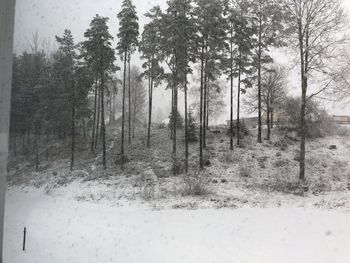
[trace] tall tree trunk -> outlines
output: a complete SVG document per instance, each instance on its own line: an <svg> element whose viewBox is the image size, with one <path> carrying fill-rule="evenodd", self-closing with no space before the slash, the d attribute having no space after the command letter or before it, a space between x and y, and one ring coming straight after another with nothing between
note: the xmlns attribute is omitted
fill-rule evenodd
<svg viewBox="0 0 350 263"><path fill-rule="evenodd" d="M153 85L153 73L150 71L153 71L153 62L149 61L150 68L149 69L149 103L148 120L148 125L147 142L147 148L150 148L150 142L151 130L151 126L152 108L152 99L153 91L152 93Z"/></svg>
<svg viewBox="0 0 350 263"><path fill-rule="evenodd" d="M104 103L104 71L102 61L101 63L101 89L101 128L102 138L103 156L103 168L106 169L106 137L105 122Z"/></svg>
<svg viewBox="0 0 350 263"><path fill-rule="evenodd" d="M94 104L93 121L92 139L91 144L91 151L93 151L95 147L95 129L96 125L97 103L97 87L98 89L97 81L97 77L96 75L95 87L95 91Z"/></svg>
<svg viewBox="0 0 350 263"><path fill-rule="evenodd" d="M261 63L262 49L261 44L262 46L262 27L261 8L261 0L259 2L259 22L258 45L258 143L262 143L262 122L261 113L262 115L261 106L261 100L262 102L261 95Z"/></svg>
<svg viewBox="0 0 350 263"><path fill-rule="evenodd" d="M208 73L208 46L206 45L205 49L205 53L204 78L204 96L203 107L204 105L203 112L203 148L206 148L206 141L207 119L207 91L208 87L207 83Z"/></svg>
<svg viewBox="0 0 350 263"><path fill-rule="evenodd" d="M173 116L174 112L174 87L172 83L172 90L171 105L171 116L172 116L169 121L171 126L170 129L171 127L170 131L171 129L170 133L171 131L170 138L172 141L173 137L173 132L174 118L174 114Z"/></svg>
<svg viewBox="0 0 350 263"><path fill-rule="evenodd" d="M200 120L199 139L199 146L200 150L199 159L199 163L201 170L203 167L203 79L204 61L204 41L202 44L201 56L201 60L200 85L200 109L199 107L200 115Z"/></svg>
<svg viewBox="0 0 350 263"><path fill-rule="evenodd" d="M129 112L128 117L128 143L131 144L131 84L130 67L130 63L131 55L129 51L128 60L128 105L129 103L128 108L129 108L128 111Z"/></svg>
<svg viewBox="0 0 350 263"><path fill-rule="evenodd" d="M123 81L123 87L122 104L122 126L121 143L121 151L122 163L121 167L123 168L124 160L124 135L125 117L125 100L126 82L126 70L127 54L127 50L125 50L124 55L124 64Z"/></svg>
<svg viewBox="0 0 350 263"><path fill-rule="evenodd" d="M241 82L241 53L239 55L239 65L238 80L237 97L237 124L236 122L237 130L237 146L241 145L240 144L240 100ZM242 51L238 51L240 52Z"/></svg>
<svg viewBox="0 0 350 263"><path fill-rule="evenodd" d="M173 79L174 95L174 99L173 116L174 116L173 120L174 124L173 131L173 152L174 158L176 157L177 147L177 112L178 112L177 108L178 100L177 102L178 94L177 87L177 83L176 79L177 77L176 68L174 72L173 71L174 76ZM176 62L175 65L177 64ZM175 55L176 57L176 54Z"/></svg>
<svg viewBox="0 0 350 263"><path fill-rule="evenodd" d="M231 23L230 42L230 150L233 150L233 39L232 41L233 35L233 26Z"/></svg>
<svg viewBox="0 0 350 263"><path fill-rule="evenodd" d="M188 158L189 154L188 145L188 114L187 97L187 72L185 72L184 90L184 94L185 112L185 172L188 173ZM185 65L187 65L187 61L186 60ZM187 54L187 51L185 51L185 54Z"/></svg>
<svg viewBox="0 0 350 263"><path fill-rule="evenodd" d="M71 157L70 170L72 171L74 167L74 163L75 143L75 88L73 83L72 86L72 100L71 117Z"/></svg>
<svg viewBox="0 0 350 263"><path fill-rule="evenodd" d="M137 106L136 102L137 98L136 93L138 89L138 84L136 83L134 88L133 97L134 95L133 102L133 123L132 127L133 131L133 135L132 137L134 140L135 136L135 130L136 122Z"/></svg>
<svg viewBox="0 0 350 263"><path fill-rule="evenodd" d="M98 93L97 100L97 119L96 126L95 143L95 150L97 147L99 134L100 120L101 101L101 79L100 81L100 85L98 86L98 90L97 95Z"/></svg>
<svg viewBox="0 0 350 263"><path fill-rule="evenodd" d="M113 96L113 92L111 89L109 99L109 125L113 124L112 123L112 102Z"/></svg>
<svg viewBox="0 0 350 263"><path fill-rule="evenodd" d="M207 92L207 101L206 112L207 110L206 117L206 127L208 131L209 129L209 114L210 110L209 112L210 95L210 81L208 76Z"/></svg>
<svg viewBox="0 0 350 263"><path fill-rule="evenodd" d="M306 108L306 102L307 80L307 75L308 47L308 31L306 28L306 36L304 36L301 21L299 27L299 44L300 48L301 68L301 78L302 94L301 103L300 126L300 149L299 178L301 181L305 181L305 151L306 131L306 122L305 118ZM306 41L305 50L303 42L305 37Z"/></svg>

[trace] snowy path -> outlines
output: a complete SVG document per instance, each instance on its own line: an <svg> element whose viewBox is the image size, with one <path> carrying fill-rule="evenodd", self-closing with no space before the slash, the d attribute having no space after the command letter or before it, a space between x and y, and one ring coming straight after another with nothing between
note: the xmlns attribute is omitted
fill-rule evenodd
<svg viewBox="0 0 350 263"><path fill-rule="evenodd" d="M48 196L39 191L27 193L20 192L16 187L8 191L5 224L5 263L70 263L87 262L100 263L110 262L133 263L165 263L169 262L194 263L221 262L238 263L331 263L350 263L350 214L346 212L313 210L302 208L250 208L231 210L226 209L190 210L170 210L154 211L141 207L112 207L105 204L96 204L76 201L62 196ZM23 226L28 228L27 251L21 252Z"/></svg>

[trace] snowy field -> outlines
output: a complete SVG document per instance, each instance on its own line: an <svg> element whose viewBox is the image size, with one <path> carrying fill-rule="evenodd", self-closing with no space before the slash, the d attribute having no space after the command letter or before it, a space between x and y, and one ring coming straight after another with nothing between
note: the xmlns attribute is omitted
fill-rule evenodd
<svg viewBox="0 0 350 263"><path fill-rule="evenodd" d="M11 187L7 195L5 222L5 247L4 254L6 263L73 263L84 262L103 263L107 262L138 263L197 262L204 263L220 262L241 263L331 263L350 263L350 213L345 210L331 210L295 207L271 208L204 209L192 210L156 210L140 204L121 206L104 203L78 201L66 195L46 195L42 189L26 191L16 187ZM22 251L23 226L27 226L27 248L25 252Z"/></svg>

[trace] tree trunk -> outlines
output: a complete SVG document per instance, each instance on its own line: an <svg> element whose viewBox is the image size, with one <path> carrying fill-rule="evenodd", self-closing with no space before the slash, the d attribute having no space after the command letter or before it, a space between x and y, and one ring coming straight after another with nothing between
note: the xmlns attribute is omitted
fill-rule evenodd
<svg viewBox="0 0 350 263"><path fill-rule="evenodd" d="M152 108L152 99L153 91L152 93L153 85L153 72L151 74L151 71L153 71L153 66L153 62L149 61L149 66L150 64L149 71L150 71L149 78L149 104L148 121L148 125L147 142L147 148L150 148L150 142L151 130L151 126Z"/></svg>
<svg viewBox="0 0 350 263"><path fill-rule="evenodd" d="M96 75L95 88L95 93L94 104L93 121L92 139L91 144L91 151L93 151L95 147L95 129L96 125L97 103L97 77Z"/></svg>
<svg viewBox="0 0 350 263"><path fill-rule="evenodd" d="M202 44L201 56L201 60L200 87L200 110L199 108L200 114L200 120L199 139L200 152L199 159L199 163L201 170L203 167L203 79L204 61L204 41Z"/></svg>
<svg viewBox="0 0 350 263"><path fill-rule="evenodd" d="M131 55L129 51L128 60L128 105L129 103L128 108L129 108L128 111L129 112L128 117L128 143L131 144L131 84L130 67L130 63Z"/></svg>
<svg viewBox="0 0 350 263"><path fill-rule="evenodd" d="M98 93L97 100L97 121L96 126L95 143L95 150L97 147L99 134L100 120L100 114L101 102L100 104L101 100L101 82L100 80L100 85L98 86L98 90L97 95Z"/></svg>
<svg viewBox="0 0 350 263"><path fill-rule="evenodd" d="M304 36L301 21L300 20L299 29L299 45L300 49L301 67L301 78L302 94L301 103L300 126L300 153L299 174L299 178L301 181L305 181L305 158L306 124L305 118L306 108L306 103L307 81L307 72L308 50L308 29L306 29L306 37ZM304 37L305 37L306 41L305 46L305 51L304 48L304 42L303 44Z"/></svg>
<svg viewBox="0 0 350 263"><path fill-rule="evenodd" d="M240 99L241 75L241 53L239 55L239 65L238 80L237 97L237 120L236 124L237 134L237 146L241 145L240 144ZM238 51L240 52L242 51Z"/></svg>
<svg viewBox="0 0 350 263"><path fill-rule="evenodd" d="M121 151L122 163L121 167L123 168L124 160L124 135L125 117L125 100L126 82L126 68L127 54L127 50L125 50L124 55L124 64L123 81L123 87L122 104L122 126L121 143Z"/></svg>
<svg viewBox="0 0 350 263"><path fill-rule="evenodd" d="M271 120L270 118L271 126L271 130L274 126L274 109L275 108L271 107Z"/></svg>
<svg viewBox="0 0 350 263"><path fill-rule="evenodd" d="M133 95L134 95L133 102L133 123L132 127L133 131L133 140L135 137L135 132L136 120L137 106L136 102L137 98L136 93L138 89L138 84L135 84Z"/></svg>
<svg viewBox="0 0 350 263"><path fill-rule="evenodd" d="M106 169L106 136L105 123L104 104L104 74L103 65L101 61L101 88L100 86L101 92L101 128L102 138L103 156L103 168Z"/></svg>
<svg viewBox="0 0 350 263"><path fill-rule="evenodd" d="M233 39L232 41L233 35L233 26L231 23L230 47L230 150L233 150Z"/></svg>
<svg viewBox="0 0 350 263"><path fill-rule="evenodd" d="M75 97L74 84L72 84L72 100L71 117L71 157L70 170L72 171L74 167L74 163L75 143Z"/></svg>
<svg viewBox="0 0 350 263"><path fill-rule="evenodd" d="M184 92L185 113L185 172L188 173L188 157L189 153L188 148L188 121L187 96L187 72L185 72ZM187 61L186 60L185 65L187 65ZM187 51L185 51L186 53L187 55Z"/></svg>
<svg viewBox="0 0 350 263"><path fill-rule="evenodd" d="M206 59L205 57L204 74L204 98L203 105L204 103L203 116L203 148L206 148L206 141L207 119L207 91L208 87L207 83L208 73L208 46L206 45L205 49Z"/></svg>
<svg viewBox="0 0 350 263"><path fill-rule="evenodd" d="M259 9L260 7L259 14L259 20L258 47L258 143L262 143L262 122L261 113L262 115L261 106L261 100L262 102L261 95L261 63L262 49L261 45L262 37L262 27L261 8L261 1L259 1Z"/></svg>

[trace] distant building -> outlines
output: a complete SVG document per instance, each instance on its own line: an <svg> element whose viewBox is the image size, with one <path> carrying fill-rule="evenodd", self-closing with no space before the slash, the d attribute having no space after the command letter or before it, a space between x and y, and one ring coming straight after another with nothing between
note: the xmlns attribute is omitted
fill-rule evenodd
<svg viewBox="0 0 350 263"><path fill-rule="evenodd" d="M350 116L342 115L331 115L333 123L338 124L346 125L350 125Z"/></svg>

